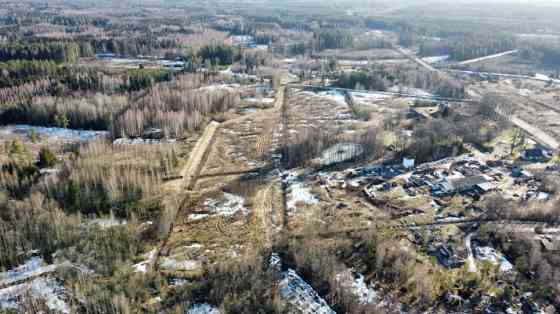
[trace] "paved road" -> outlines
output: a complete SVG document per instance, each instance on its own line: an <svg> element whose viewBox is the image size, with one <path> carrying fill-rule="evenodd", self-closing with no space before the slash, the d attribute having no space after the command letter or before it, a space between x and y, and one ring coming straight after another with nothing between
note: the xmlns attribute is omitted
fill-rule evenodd
<svg viewBox="0 0 560 314"><path fill-rule="evenodd" d="M531 135L536 140L540 143L554 150L558 150L560 147L560 143L554 138L535 126L532 125L518 117L514 115L510 118L511 122Z"/></svg>
<svg viewBox="0 0 560 314"><path fill-rule="evenodd" d="M503 114L500 110L496 110L497 113L503 116L510 121L519 128L523 130L531 136L535 140L539 143L554 150L558 150L560 147L560 143L554 138L536 126L530 124L519 117L515 115L509 116ZM478 99L482 99L482 95L477 91L469 88L468 92L473 98Z"/></svg>
<svg viewBox="0 0 560 314"><path fill-rule="evenodd" d="M474 63L492 59L498 58L500 57L518 53L519 50L515 49L516 50L512 50L504 52L486 56L478 58L467 60L460 62L456 63L459 65L466 65Z"/></svg>

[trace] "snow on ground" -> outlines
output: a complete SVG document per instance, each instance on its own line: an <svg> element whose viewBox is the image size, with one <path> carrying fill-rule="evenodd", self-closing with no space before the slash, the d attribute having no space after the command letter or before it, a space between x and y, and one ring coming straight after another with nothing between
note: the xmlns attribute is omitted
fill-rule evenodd
<svg viewBox="0 0 560 314"><path fill-rule="evenodd" d="M292 269L289 269L282 273L282 278L279 284L279 289L281 297L283 298L300 312L306 314L332 314L336 313L329 306L324 299L322 299L312 287L307 283Z"/></svg>
<svg viewBox="0 0 560 314"><path fill-rule="evenodd" d="M509 272L513 270L513 266L501 253L490 247L475 247L475 257L480 260L484 261L488 261L494 265L500 265L500 270L503 272Z"/></svg>
<svg viewBox="0 0 560 314"><path fill-rule="evenodd" d="M274 103L275 99L273 98L266 98L268 97L257 99L259 98L249 97L248 98L244 98L243 100L248 102L255 103L263 103L267 104Z"/></svg>
<svg viewBox="0 0 560 314"><path fill-rule="evenodd" d="M329 90L331 91L326 91L317 93L317 95L321 96L328 99L332 100L340 104L345 106L347 105L344 94L343 93L336 90Z"/></svg>
<svg viewBox="0 0 560 314"><path fill-rule="evenodd" d="M354 101L359 103L362 104L368 104L368 102L376 101L386 99L390 97L392 97L391 96L384 94L368 93L356 92L352 92L352 96L354 97Z"/></svg>
<svg viewBox="0 0 560 314"><path fill-rule="evenodd" d="M320 314L325 313L332 314L336 313L329 306L308 283L305 282L294 270L290 269L282 272L282 261L277 253L273 253L270 258L270 265L271 269L280 273L280 281L278 285L280 296L295 308L299 313L308 314Z"/></svg>
<svg viewBox="0 0 560 314"><path fill-rule="evenodd" d="M378 296L373 286L365 284L364 276L361 274L354 275L350 269L349 269L344 272L337 274L336 279L345 290L349 290L357 297L360 304L371 304L378 301Z"/></svg>
<svg viewBox="0 0 560 314"><path fill-rule="evenodd" d="M296 204L302 204L311 205L316 204L320 201L311 193L311 188L307 186L304 182L298 178L296 174L292 172L283 172L282 175L283 181L287 186L287 205L288 209L293 210L297 208Z"/></svg>
<svg viewBox="0 0 560 314"><path fill-rule="evenodd" d="M228 76L233 76L231 77L242 79L256 80L259 78L255 75L251 75L243 73L236 73L231 70L231 68L226 69L228 70L224 70L220 71L220 74Z"/></svg>
<svg viewBox="0 0 560 314"><path fill-rule="evenodd" d="M0 127L0 137L11 135L28 135L33 132L40 136L44 136L53 140L61 140L65 142L85 142L97 139L108 138L109 132L105 131L94 131L70 129L65 128L33 126L29 125L17 124L19 125L11 125Z"/></svg>
<svg viewBox="0 0 560 314"><path fill-rule="evenodd" d="M147 273L147 267L155 260L157 252L156 249L152 249L147 255L147 260L144 261L133 265L132 267L134 268L135 272Z"/></svg>
<svg viewBox="0 0 560 314"><path fill-rule="evenodd" d="M361 145L353 143L339 143L332 146L322 152L320 158L318 158L319 163L326 166L351 160L356 158L360 156L364 153L364 149Z"/></svg>
<svg viewBox="0 0 560 314"><path fill-rule="evenodd" d="M215 307L205 303L201 304L195 304L185 313L188 314L220 314L220 311Z"/></svg>
<svg viewBox="0 0 560 314"><path fill-rule="evenodd" d="M62 297L64 293L64 289L54 278L45 278L39 277L29 282L8 287L0 290L0 309L4 310L11 309L18 311L22 310L21 307L21 303L29 296L33 299L39 299L45 302L46 306L53 311L63 313L70 313L70 309Z"/></svg>
<svg viewBox="0 0 560 314"><path fill-rule="evenodd" d="M104 229L116 226L124 225L128 224L126 220L119 220L113 217L111 218L102 218L94 219L89 222L89 224L94 225L96 225L103 229Z"/></svg>
<svg viewBox="0 0 560 314"><path fill-rule="evenodd" d="M202 268L202 265L200 261L190 260L188 260L178 261L172 258L168 258L166 257L162 259L161 263L159 263L161 268L169 270L180 271L193 271L198 270Z"/></svg>
<svg viewBox="0 0 560 314"><path fill-rule="evenodd" d="M61 265L46 265L43 259L39 257L32 257L22 265L15 268L2 273L0 273L0 286L5 286L13 284L20 281L26 280L30 278L39 276L48 273L53 272Z"/></svg>
<svg viewBox="0 0 560 314"><path fill-rule="evenodd" d="M394 86L389 89L390 92L401 93L403 93L415 96L422 97L431 97L434 95L424 90L417 88L408 87L402 86Z"/></svg>
<svg viewBox="0 0 560 314"><path fill-rule="evenodd" d="M153 139L133 138L118 138L113 141L113 144L118 145L146 145L163 144L167 144L176 143L176 139Z"/></svg>
<svg viewBox="0 0 560 314"><path fill-rule="evenodd" d="M423 61L430 64L433 64L446 61L450 58L450 55L440 55L442 56L438 56L426 57L422 58Z"/></svg>
<svg viewBox="0 0 560 314"><path fill-rule="evenodd" d="M188 219L192 221L205 219L212 215L226 216L227 217L232 216L239 212L246 214L250 211L244 206L245 200L242 196L237 195L223 192L223 199L219 200L213 199L207 199L203 204L209 213L210 214L190 214Z"/></svg>
<svg viewBox="0 0 560 314"><path fill-rule="evenodd" d="M220 90L224 90L232 92L239 88L241 86L238 84L216 84L214 85L204 86L199 88L198 90L201 91L205 91L210 92Z"/></svg>
<svg viewBox="0 0 560 314"><path fill-rule="evenodd" d="M203 205L208 208L210 212L223 216L232 216L238 212L247 213L248 209L244 206L245 200L242 196L237 195L228 193L223 193L224 199L220 201L212 199L207 199Z"/></svg>
<svg viewBox="0 0 560 314"><path fill-rule="evenodd" d="M38 277L39 276L55 271L60 265L46 265L43 259L39 257L32 257L23 264L0 274L0 286L7 286L9 287L0 290L0 309L20 309L20 301L29 295L33 298L44 300L49 309L64 313L69 313L68 305L59 297L65 292L55 279ZM18 282L28 280L37 276L37 278L25 283L9 286Z"/></svg>

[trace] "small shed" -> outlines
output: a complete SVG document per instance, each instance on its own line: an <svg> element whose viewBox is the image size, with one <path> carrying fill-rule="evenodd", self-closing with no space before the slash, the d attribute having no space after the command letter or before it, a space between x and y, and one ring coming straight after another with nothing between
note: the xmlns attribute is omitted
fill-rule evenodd
<svg viewBox="0 0 560 314"><path fill-rule="evenodd" d="M551 154L547 151L541 148L533 148L535 149L530 149L524 150L521 154L521 158L526 161L537 162L547 161L551 159Z"/></svg>

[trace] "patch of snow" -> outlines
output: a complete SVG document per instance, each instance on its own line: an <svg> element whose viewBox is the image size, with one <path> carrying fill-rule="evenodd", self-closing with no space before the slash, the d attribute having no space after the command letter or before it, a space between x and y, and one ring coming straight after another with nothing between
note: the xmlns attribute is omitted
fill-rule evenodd
<svg viewBox="0 0 560 314"><path fill-rule="evenodd" d="M152 249L147 255L147 260L144 261L133 265L132 267L136 270L134 271L137 272L146 273L148 265L150 265L155 260L156 254L157 253L156 249Z"/></svg>
<svg viewBox="0 0 560 314"><path fill-rule="evenodd" d="M513 270L513 266L501 253L490 247L475 247L475 255L477 259L484 261L488 261L494 265L500 265L500 270L503 272L510 272Z"/></svg>
<svg viewBox="0 0 560 314"><path fill-rule="evenodd" d="M191 221L196 221L205 219L209 217L209 215L207 214L189 214L188 219Z"/></svg>
<svg viewBox="0 0 560 314"><path fill-rule="evenodd" d="M179 271L193 271L201 269L202 265L200 261L190 260L178 261L174 259L165 257L167 258L163 258L160 264L160 267L164 269Z"/></svg>
<svg viewBox="0 0 560 314"><path fill-rule="evenodd" d="M365 101L373 101L385 99L389 98L390 96L386 94L376 93L370 93L356 92L352 92L352 96L353 96L355 101L359 103L363 103Z"/></svg>
<svg viewBox="0 0 560 314"><path fill-rule="evenodd" d="M248 102L255 103L263 103L267 104L274 103L275 99L273 98L262 98L258 99L253 97L247 97L249 98L244 98L243 100Z"/></svg>
<svg viewBox="0 0 560 314"><path fill-rule="evenodd" d="M330 147L322 152L321 157L317 159L319 163L326 166L351 160L356 158L364 154L364 150L362 146L358 144L352 143L340 143Z"/></svg>
<svg viewBox="0 0 560 314"><path fill-rule="evenodd" d="M422 58L423 61L430 64L434 64L446 61L450 58L450 55L440 55L442 56L438 56L426 57Z"/></svg>
<svg viewBox="0 0 560 314"><path fill-rule="evenodd" d="M18 282L49 273L54 272L60 265L55 264L51 265L46 265L43 259L39 257L32 257L22 265L8 271L0 273L0 286L7 286Z"/></svg>
<svg viewBox="0 0 560 314"><path fill-rule="evenodd" d="M245 214L248 213L248 209L244 206L245 200L242 196L232 194L228 193L223 193L224 200L220 201L212 199L207 199L203 205L208 208L210 212L223 216L232 216L238 212L241 212Z"/></svg>
<svg viewBox="0 0 560 314"><path fill-rule="evenodd" d="M126 220L120 220L113 218L101 218L97 219L90 220L90 224L94 225L98 225L100 228L104 229L116 226L124 225L128 224Z"/></svg>
<svg viewBox="0 0 560 314"><path fill-rule="evenodd" d="M31 296L31 298L43 300L48 308L53 311L63 313L70 313L69 307L61 297L64 293L64 289L54 278L45 278L39 277L28 283L20 284L8 287L0 290L0 309L6 309L21 310L21 306L20 302L24 301L27 296Z"/></svg>
<svg viewBox="0 0 560 314"><path fill-rule="evenodd" d="M195 304L185 313L188 314L220 314L220 311L215 307L205 303L201 304Z"/></svg>
<svg viewBox="0 0 560 314"><path fill-rule="evenodd" d="M232 216L240 212L244 214L248 214L249 210L244 206L245 200L242 196L232 194L228 193L223 193L223 199L219 200L215 199L206 199L203 205L206 207L208 213L197 213L189 214L188 219L191 221L196 221L206 219L211 216L216 215L228 217Z"/></svg>
<svg viewBox="0 0 560 314"><path fill-rule="evenodd" d="M321 96L328 99L332 100L338 103L338 104L346 106L346 102L344 94L336 90L329 90L331 91L318 92L317 95Z"/></svg>
<svg viewBox="0 0 560 314"><path fill-rule="evenodd" d="M289 303L302 313L327 314L336 314L329 306L324 299L322 299L312 287L307 283L292 269L288 269L287 271L282 273L282 278L279 284L280 295Z"/></svg>
<svg viewBox="0 0 560 314"><path fill-rule="evenodd" d="M389 89L390 92L401 93L409 94L410 95L420 97L430 97L434 96L434 95L424 90L417 88L408 87L402 86L394 86Z"/></svg>
<svg viewBox="0 0 560 314"><path fill-rule="evenodd" d="M544 74L538 73L537 72L534 76L536 79L546 81L550 80L552 79L548 76Z"/></svg>
<svg viewBox="0 0 560 314"><path fill-rule="evenodd" d="M50 139L57 140L61 140L65 142L86 142L97 139L108 138L109 132L105 131L100 131L82 130L52 127L45 127L19 124L16 125L11 125L0 127L0 135L27 135L33 132L40 136L44 136Z"/></svg>
<svg viewBox="0 0 560 314"><path fill-rule="evenodd" d="M284 172L282 175L283 181L287 186L287 205L288 209L292 210L296 209L298 203L299 204L313 205L318 203L319 201L311 192L311 188L309 187L303 182L292 172Z"/></svg>
<svg viewBox="0 0 560 314"><path fill-rule="evenodd" d="M174 278L170 280L170 285L174 287L180 287L188 283L188 280L180 278Z"/></svg>
<svg viewBox="0 0 560 314"><path fill-rule="evenodd" d="M113 144L118 145L150 145L163 144L167 144L176 143L176 139L153 139L133 138L118 138L113 141Z"/></svg>
<svg viewBox="0 0 560 314"><path fill-rule="evenodd" d="M366 285L363 274L357 274L356 278L349 268L347 271L337 274L336 279L344 289L350 290L358 299L360 304L372 304L378 300L378 295L372 285Z"/></svg>
<svg viewBox="0 0 560 314"><path fill-rule="evenodd" d="M235 89L241 87L237 84L215 84L217 85L212 85L200 87L198 90L200 91L204 91L211 92L219 90L232 91L236 90ZM231 72L231 70L228 71Z"/></svg>

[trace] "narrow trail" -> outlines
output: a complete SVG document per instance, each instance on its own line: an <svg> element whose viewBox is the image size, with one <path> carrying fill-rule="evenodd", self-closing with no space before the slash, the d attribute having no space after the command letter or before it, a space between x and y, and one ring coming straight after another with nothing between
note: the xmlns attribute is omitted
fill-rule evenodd
<svg viewBox="0 0 560 314"><path fill-rule="evenodd" d="M284 229L286 223L285 214L286 216L285 188L280 178L274 178L266 186L266 188L258 192L257 196L258 202L255 211L256 219L261 223L265 236L265 246L272 247L275 243L278 236ZM271 155L271 168L269 173L281 173L283 168L282 165L282 155L278 152L285 143L285 139L287 126L286 125L285 108L287 101L287 87L282 87L277 94L276 102L271 114L277 115L277 124L273 131L273 141L271 149L277 151ZM278 133L281 138L278 138Z"/></svg>

